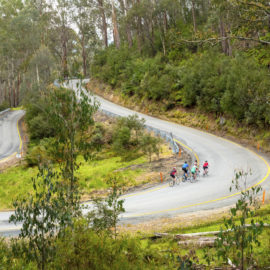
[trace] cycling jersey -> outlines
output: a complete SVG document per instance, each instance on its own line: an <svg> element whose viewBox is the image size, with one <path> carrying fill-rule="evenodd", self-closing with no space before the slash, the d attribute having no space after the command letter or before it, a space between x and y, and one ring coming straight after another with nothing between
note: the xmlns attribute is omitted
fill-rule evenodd
<svg viewBox="0 0 270 270"><path fill-rule="evenodd" d="M191 173L195 173L197 168L196 166L193 166L191 170Z"/></svg>
<svg viewBox="0 0 270 270"><path fill-rule="evenodd" d="M175 169L171 171L173 172L170 173L170 176L173 176L171 177L175 176L175 175L177 171Z"/></svg>
<svg viewBox="0 0 270 270"><path fill-rule="evenodd" d="M182 169L186 169L190 166L186 163L184 163L182 167Z"/></svg>
<svg viewBox="0 0 270 270"><path fill-rule="evenodd" d="M208 162L206 162L203 164L203 168L208 168L208 164L209 166Z"/></svg>

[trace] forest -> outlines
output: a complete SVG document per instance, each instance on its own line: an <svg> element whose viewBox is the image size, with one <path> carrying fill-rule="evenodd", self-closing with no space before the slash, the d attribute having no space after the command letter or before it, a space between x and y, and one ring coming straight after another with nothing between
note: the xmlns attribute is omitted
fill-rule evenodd
<svg viewBox="0 0 270 270"><path fill-rule="evenodd" d="M131 165L142 166L147 162L152 170L153 158L159 159L164 142L144 130L144 121L135 116L110 120L99 114L100 120L95 120L99 105L80 89L81 99L77 99L75 92L60 86L56 87L55 80L61 81L72 78L89 78L98 84L108 86L113 94L155 107L159 116L171 111L175 114L174 121L183 116L183 111L194 118L194 110L208 124L211 119L219 124L221 117L236 124L237 128L247 133L256 142L259 131L269 149L270 135L270 2L265 0L0 0L0 111L21 106L27 111L24 118L28 139L24 160L17 166L0 171L0 206L15 209L8 222L23 224L18 238L0 238L0 269L217 269L230 269L265 269L270 266L269 250L270 246L269 237L270 210L269 204L261 205L258 196L262 191L259 185L246 189L249 172L236 171L230 190L240 195L236 203L225 216L214 219L207 218L195 221L180 220L156 235L156 226L149 224L141 224L132 232L132 224L119 227L120 216L125 212L123 195L133 184L132 178L139 177L148 171L144 169L132 170ZM209 231L217 233L210 247L181 246L177 237ZM80 202L90 199L92 207L82 206ZM245 189L238 185L244 179ZM89 210L87 215L83 215L83 210Z"/></svg>
<svg viewBox="0 0 270 270"><path fill-rule="evenodd" d="M1 59L0 74L0 105L2 109L19 105L33 93L41 91L56 78L79 77L91 77L106 83L127 97L135 96L152 101L163 101L165 110L169 110L176 106L191 108L195 107L202 111L231 117L242 123L261 128L268 127L270 122L270 82L269 77L270 55L270 9L269 2L265 0L134 0L41 0L37 1L33 0L2 0L0 4L1 17L0 22L0 55Z"/></svg>

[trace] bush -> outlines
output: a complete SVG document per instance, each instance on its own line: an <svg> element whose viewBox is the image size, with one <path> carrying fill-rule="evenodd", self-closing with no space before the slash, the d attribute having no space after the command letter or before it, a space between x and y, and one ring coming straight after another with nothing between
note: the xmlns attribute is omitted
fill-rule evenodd
<svg viewBox="0 0 270 270"><path fill-rule="evenodd" d="M9 103L6 101L5 101L1 103L0 106L0 112L5 110L9 108Z"/></svg>
<svg viewBox="0 0 270 270"><path fill-rule="evenodd" d="M182 47L178 50L174 48L168 53L170 62L159 54L151 58L142 58L128 52L126 48L122 51L112 47L97 54L95 62L93 66L92 75L108 83L114 87L119 87L124 95L130 96L135 95L139 97L157 101L163 101L165 109L173 108L175 104L180 104L186 107L199 107L201 111L215 113L216 115L225 114L245 123L261 127L267 127L270 122L270 105L269 101L270 97L270 82L268 72L266 68L259 66L253 56L247 56L243 54L236 55L235 57L229 57L214 50L190 54L190 52L185 52ZM175 60L182 54L183 56L180 63Z"/></svg>
<svg viewBox="0 0 270 270"><path fill-rule="evenodd" d="M56 244L55 263L54 261L52 269L68 269L70 270L75 269L110 270L147 269L151 269L151 263L146 264L144 260L143 251L138 240L126 237L115 239L112 238L105 232L97 234L94 230L89 229L88 224L84 219L76 222L74 229L67 229L64 237L59 239Z"/></svg>

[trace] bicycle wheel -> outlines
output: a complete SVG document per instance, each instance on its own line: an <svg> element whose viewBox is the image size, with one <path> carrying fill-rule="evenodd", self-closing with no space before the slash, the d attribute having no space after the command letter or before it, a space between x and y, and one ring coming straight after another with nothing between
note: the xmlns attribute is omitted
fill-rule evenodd
<svg viewBox="0 0 270 270"><path fill-rule="evenodd" d="M196 182L196 180L194 176L192 175L190 178L190 182L192 183Z"/></svg>
<svg viewBox="0 0 270 270"><path fill-rule="evenodd" d="M177 177L175 182L178 186L180 184L181 180L181 179Z"/></svg>
<svg viewBox="0 0 270 270"><path fill-rule="evenodd" d="M171 179L169 182L169 186L172 187L174 186L174 180Z"/></svg>

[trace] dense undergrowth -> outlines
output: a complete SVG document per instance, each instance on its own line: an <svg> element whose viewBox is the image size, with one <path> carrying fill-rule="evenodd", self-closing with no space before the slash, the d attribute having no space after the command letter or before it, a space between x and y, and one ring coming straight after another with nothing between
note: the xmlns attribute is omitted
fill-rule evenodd
<svg viewBox="0 0 270 270"><path fill-rule="evenodd" d="M202 122L200 118L205 118L201 124L203 129L211 128L206 118L213 119L213 129L221 129L230 135L248 137L253 138L257 136L255 145L259 142L268 151L270 136L269 125L270 106L269 102L270 96L270 83L268 71L265 67L259 65L254 58L247 53L237 52L234 57L229 57L214 50L199 51L195 53L187 52L181 57L173 50L165 57L158 53L155 57L144 57L132 54L125 48L118 50L111 47L96 55L92 70L92 76L110 86L112 90L125 99L130 99L137 104L139 100L143 107L149 112L153 111L159 114L173 118L184 124L195 126L193 118L198 118L198 122ZM221 118L225 120L223 124L219 124Z"/></svg>
<svg viewBox="0 0 270 270"><path fill-rule="evenodd" d="M215 248L199 248L193 245L189 245L184 247L179 245L177 240L175 240L171 237L158 239L152 238L153 233L143 234L140 232L136 235L122 234L116 239L111 238L106 232L97 233L87 226L87 220L81 219L76 222L73 229L67 229L63 237L54 240L54 244L55 252L47 268L48 269L135 269L178 269L184 260L187 264L190 260L197 264L199 268L183 268L186 269L213 269L218 266L228 269L226 265L220 260L214 256L209 266L205 258L205 254L215 254ZM22 256L23 250L26 246L26 242L22 241L14 245L13 241L4 241L3 238L0 242L0 269L38 269L36 263L32 260L26 257ZM270 243L270 229L266 227L259 238L260 246L254 246L254 255L257 265L257 269L264 269L268 267L270 263L269 253ZM223 225L223 219L214 220L210 222L202 222L198 219L196 225L188 226L180 222L178 226L168 231L170 233L183 233L206 232L219 230ZM270 210L269 204L262 207L257 213L258 219L263 220L265 223L270 221Z"/></svg>

